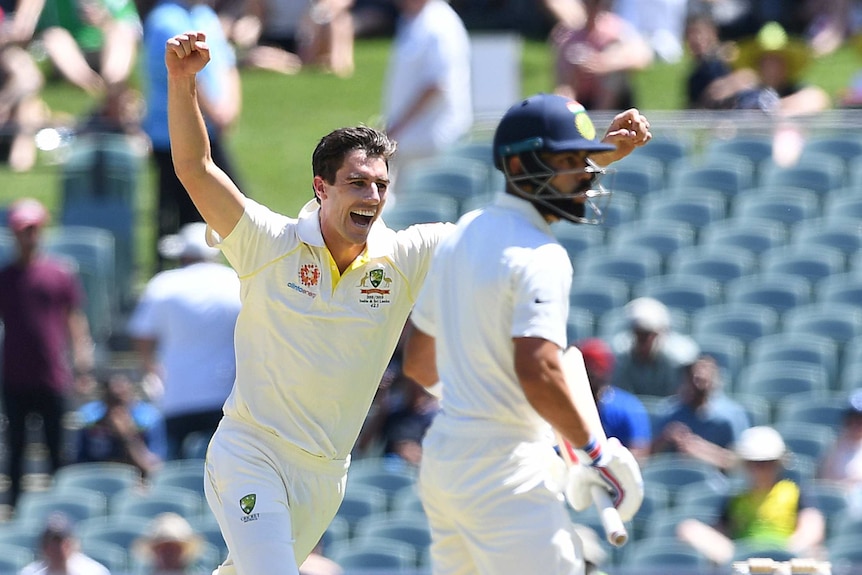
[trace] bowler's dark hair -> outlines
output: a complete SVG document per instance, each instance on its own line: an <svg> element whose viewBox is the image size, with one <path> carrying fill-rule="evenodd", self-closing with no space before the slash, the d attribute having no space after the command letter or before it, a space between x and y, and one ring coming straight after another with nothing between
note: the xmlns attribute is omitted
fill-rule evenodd
<svg viewBox="0 0 862 575"><path fill-rule="evenodd" d="M388 167L390 159L396 151L396 142L390 138L383 132L367 126L362 125L353 127L341 128L334 131L321 138L312 155L312 161L313 175L322 177L327 183L334 183L337 171L341 168L348 153L354 150L363 150L368 156L384 158Z"/></svg>

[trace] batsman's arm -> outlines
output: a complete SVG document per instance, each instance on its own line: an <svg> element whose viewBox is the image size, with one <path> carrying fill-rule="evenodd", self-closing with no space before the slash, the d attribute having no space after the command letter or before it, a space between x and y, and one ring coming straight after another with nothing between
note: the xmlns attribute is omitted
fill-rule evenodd
<svg viewBox="0 0 862 575"><path fill-rule="evenodd" d="M166 44L165 61L168 72L168 119L172 156L176 174L204 219L220 236L225 237L231 232L243 214L245 198L234 183L212 160L210 144L197 93L196 74L208 63L210 56L204 33L189 32L170 38Z"/></svg>
<svg viewBox="0 0 862 575"><path fill-rule="evenodd" d="M412 321L408 321L405 331L405 344L402 368L404 374L434 395L439 396L439 379L436 362L435 338L420 330Z"/></svg>

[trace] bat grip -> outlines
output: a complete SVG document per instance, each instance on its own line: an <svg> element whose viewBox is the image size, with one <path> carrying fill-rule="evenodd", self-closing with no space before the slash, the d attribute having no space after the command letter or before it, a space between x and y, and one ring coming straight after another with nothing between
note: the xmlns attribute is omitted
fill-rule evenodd
<svg viewBox="0 0 862 575"><path fill-rule="evenodd" d="M593 485L591 488L591 495L595 506L597 510L608 541L611 544L616 547L621 547L628 541L628 534L625 526L617 510L614 506L609 494L607 490L598 485Z"/></svg>

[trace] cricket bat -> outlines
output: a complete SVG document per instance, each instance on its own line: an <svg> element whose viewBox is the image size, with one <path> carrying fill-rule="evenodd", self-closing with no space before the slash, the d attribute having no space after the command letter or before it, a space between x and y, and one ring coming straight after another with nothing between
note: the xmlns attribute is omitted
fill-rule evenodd
<svg viewBox="0 0 862 575"><path fill-rule="evenodd" d="M577 408L591 432L601 443L607 439L599 417L581 352L571 347L563 353L562 366L571 395ZM591 489L593 503L598 511L608 542L617 547L624 545L628 539L628 534L625 526L611 499L609 491L595 484ZM561 454L568 465L579 465L574 448L557 432L557 437Z"/></svg>

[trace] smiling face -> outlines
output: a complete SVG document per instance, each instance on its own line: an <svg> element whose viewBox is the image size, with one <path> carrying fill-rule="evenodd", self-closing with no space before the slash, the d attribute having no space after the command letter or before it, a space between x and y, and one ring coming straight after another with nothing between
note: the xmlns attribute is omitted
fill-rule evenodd
<svg viewBox="0 0 862 575"><path fill-rule="evenodd" d="M389 182L386 160L378 156L369 156L365 150L356 149L347 154L341 167L337 171L333 182L327 182L320 175L314 178L315 192L321 203L320 216L321 228L325 242L340 268L344 259L348 264L360 254L364 248L372 224L379 216L385 203Z"/></svg>

